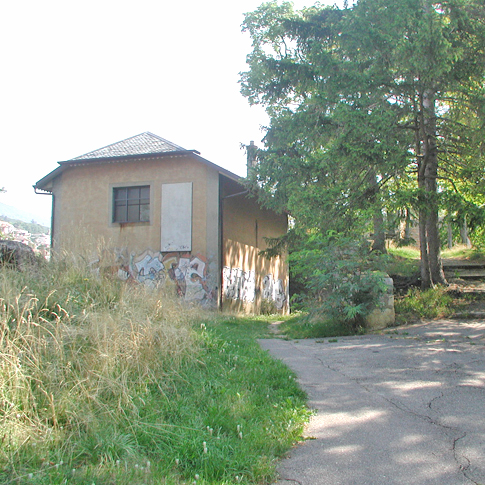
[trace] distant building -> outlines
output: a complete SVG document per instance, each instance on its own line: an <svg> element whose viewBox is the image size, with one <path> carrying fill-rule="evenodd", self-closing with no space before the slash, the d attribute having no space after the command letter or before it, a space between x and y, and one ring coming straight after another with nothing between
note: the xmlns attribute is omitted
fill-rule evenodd
<svg viewBox="0 0 485 485"><path fill-rule="evenodd" d="M15 227L10 223L4 221L0 221L0 236L6 236L11 234L15 231Z"/></svg>
<svg viewBox="0 0 485 485"><path fill-rule="evenodd" d="M186 300L234 311L259 312L263 306L283 312L288 311L288 272L284 258L266 259L258 254L266 245L265 239L280 236L287 231L287 216L260 207L255 198L250 198L241 178L201 157L198 151L185 149L151 133L146 132L67 161L60 162L58 167L35 184L35 191L53 194L53 204L51 236L53 251L78 248L80 232L104 239L116 255L115 268L121 278L128 280L132 279L153 286L169 278L176 284L178 293Z"/></svg>

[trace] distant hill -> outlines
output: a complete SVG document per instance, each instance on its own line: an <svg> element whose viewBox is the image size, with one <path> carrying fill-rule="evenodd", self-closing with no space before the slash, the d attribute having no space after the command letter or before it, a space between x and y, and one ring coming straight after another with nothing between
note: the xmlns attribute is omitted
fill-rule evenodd
<svg viewBox="0 0 485 485"><path fill-rule="evenodd" d="M39 234L49 234L50 232L49 227L39 224L35 222L26 222L21 220L15 219L2 215L0 215L0 219L11 224L18 229L21 229L27 231L32 235Z"/></svg>
<svg viewBox="0 0 485 485"><path fill-rule="evenodd" d="M0 219L2 215L3 216L13 219L25 222L31 223L32 221L45 227L50 227L50 219L48 218L31 213L0 202ZM6 222L11 222L10 220Z"/></svg>

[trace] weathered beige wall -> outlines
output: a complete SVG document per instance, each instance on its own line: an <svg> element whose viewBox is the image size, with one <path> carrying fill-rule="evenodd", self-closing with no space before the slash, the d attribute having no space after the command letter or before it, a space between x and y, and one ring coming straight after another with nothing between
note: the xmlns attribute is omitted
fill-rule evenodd
<svg viewBox="0 0 485 485"><path fill-rule="evenodd" d="M220 252L219 241L219 173L215 170L207 169L206 188L206 230L207 252L207 257L216 260L218 260Z"/></svg>
<svg viewBox="0 0 485 485"><path fill-rule="evenodd" d="M97 164L90 162L84 165L73 167L63 172L61 177L56 180L53 187L55 200L54 229L54 250L76 248L82 238L104 238L111 247L126 247L135 252L141 252L147 249L160 250L161 238L160 220L161 216L161 184L189 182L193 182L192 253L199 253L204 255L217 253L217 236L214 236L213 219L217 221L218 204L214 203L213 188L218 173L198 161L185 157L163 157L159 159L142 159L126 162ZM112 193L113 186L146 185L150 185L150 222L121 224L111 222ZM207 210L212 204L214 209Z"/></svg>
<svg viewBox="0 0 485 485"><path fill-rule="evenodd" d="M287 217L259 207L255 199L242 194L244 187L227 176L219 174L218 169L188 156L173 156L154 159L138 159L125 162L77 164L63 171L59 177L53 180L53 191L55 203L54 220L54 251L67 250L78 252L83 249L96 248L96 242L102 239L106 247L116 249L117 260L112 266L119 266L119 276L125 279L131 278L148 285L156 285L168 278L174 281L181 296L188 300L198 300L212 306L222 301L223 308L235 311L257 312L265 308L276 308L280 311L287 311L288 274L285 261L280 258L267 259L258 255L259 251L266 248L265 237L278 237L287 231ZM192 248L190 252L161 253L161 222L162 184L192 182ZM112 223L113 186L150 185L150 223Z"/></svg>
<svg viewBox="0 0 485 485"><path fill-rule="evenodd" d="M262 250L266 248L267 244L264 238L269 238L278 237L287 232L287 218L286 214L278 214L274 212L260 207L255 197L249 197L247 193L240 195L234 195L242 192L245 189L240 185L228 179L224 179L222 185L223 239L229 239L240 242L247 245L256 247Z"/></svg>
<svg viewBox="0 0 485 485"><path fill-rule="evenodd" d="M262 310L269 310L274 309L284 312L288 312L288 271L285 258L274 258L268 259L258 254L262 250L268 247L265 238L279 237L287 231L287 214L277 214L272 211L260 208L255 198L250 198L245 194L235 195L243 191L243 187L230 180L225 179L222 184L222 194L223 272L223 280L222 295L223 309L233 311L241 311L258 313Z"/></svg>
<svg viewBox="0 0 485 485"><path fill-rule="evenodd" d="M287 266L282 258L278 257L269 259L259 256L259 249L230 240L224 240L223 249L224 258L223 277L223 309L228 311L249 313L272 312L280 312L285 313L289 312L288 293L288 277Z"/></svg>

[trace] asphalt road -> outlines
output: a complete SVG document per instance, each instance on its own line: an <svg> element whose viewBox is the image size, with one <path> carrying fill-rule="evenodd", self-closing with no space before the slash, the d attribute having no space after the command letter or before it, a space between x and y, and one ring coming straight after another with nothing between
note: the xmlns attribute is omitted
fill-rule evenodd
<svg viewBox="0 0 485 485"><path fill-rule="evenodd" d="M279 485L388 485L395 484L416 485L431 484L436 485L485 484L485 324L483 320L467 321L446 320L390 329L380 334L332 339L289 341L278 339L262 339L259 344L275 357L282 360L297 373L300 385L309 394L309 404L316 412L306 431L306 440L292 451L279 465Z"/></svg>

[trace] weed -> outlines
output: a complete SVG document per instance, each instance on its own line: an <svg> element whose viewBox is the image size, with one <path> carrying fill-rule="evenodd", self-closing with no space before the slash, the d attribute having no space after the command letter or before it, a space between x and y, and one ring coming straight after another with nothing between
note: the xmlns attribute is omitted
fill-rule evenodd
<svg viewBox="0 0 485 485"><path fill-rule="evenodd" d="M96 275L81 261L60 260L47 264L39 274L16 273L5 268L0 271L0 420L2 424L0 455L0 483L56 484L67 483L125 484L138 483L173 485L192 482L197 474L197 483L219 485L231 483L260 483L273 477L275 461L299 438L308 413L305 407L305 398L288 369L260 349L254 338L267 335L267 321L260 319L221 318L183 305L168 286L165 292L148 291L140 286L129 286L108 275Z"/></svg>
<svg viewBox="0 0 485 485"><path fill-rule="evenodd" d="M420 318L425 318L429 319L448 316L454 312L453 299L444 287L438 287L427 290L410 289L405 296L396 298L395 302L395 306L398 322L403 323L411 319Z"/></svg>
<svg viewBox="0 0 485 485"><path fill-rule="evenodd" d="M313 317L301 313L296 316L284 321L280 325L280 331L289 339L314 338L320 339L329 337L353 335L360 332L360 329L356 329L351 325L346 322L341 322L328 319L321 319Z"/></svg>

